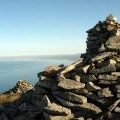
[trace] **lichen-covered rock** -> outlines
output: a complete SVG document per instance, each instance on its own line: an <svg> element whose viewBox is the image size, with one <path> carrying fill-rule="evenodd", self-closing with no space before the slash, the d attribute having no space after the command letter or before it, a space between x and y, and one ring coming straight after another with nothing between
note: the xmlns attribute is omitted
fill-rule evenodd
<svg viewBox="0 0 120 120"><path fill-rule="evenodd" d="M78 95L70 92L56 91L54 92L53 93L53 94L60 97L61 98L71 102L77 102L83 104L81 103L86 103L87 102L87 98L86 97L82 95Z"/></svg>
<svg viewBox="0 0 120 120"><path fill-rule="evenodd" d="M58 87L69 90L72 89L78 89L86 87L85 86L85 85L86 84L82 83L72 80L68 79L64 79L60 78L59 79Z"/></svg>
<svg viewBox="0 0 120 120"><path fill-rule="evenodd" d="M44 111L48 113L49 114L56 115L60 116L58 115L65 116L71 114L71 110L69 109L59 105L55 103L52 103L52 104L46 107L44 107Z"/></svg>

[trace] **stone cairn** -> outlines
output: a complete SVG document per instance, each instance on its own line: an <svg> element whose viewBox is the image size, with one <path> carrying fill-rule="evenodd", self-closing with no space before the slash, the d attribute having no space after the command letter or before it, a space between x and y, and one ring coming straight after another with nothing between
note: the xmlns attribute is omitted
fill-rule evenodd
<svg viewBox="0 0 120 120"><path fill-rule="evenodd" d="M22 104L19 110L22 114L22 119L17 119L21 117L19 116L11 120L25 120L26 115L28 120L119 120L120 118L120 25L117 21L116 17L109 15L104 22L98 22L93 28L87 31L88 35L87 42L87 46L86 53L81 55L82 60L79 60L72 64L68 66L61 65L59 66L49 66L45 68L45 71L38 73L39 82L35 85L33 90L34 92L34 98L33 93L29 99L23 102L25 105ZM20 111L25 111L27 109L27 113Z"/></svg>

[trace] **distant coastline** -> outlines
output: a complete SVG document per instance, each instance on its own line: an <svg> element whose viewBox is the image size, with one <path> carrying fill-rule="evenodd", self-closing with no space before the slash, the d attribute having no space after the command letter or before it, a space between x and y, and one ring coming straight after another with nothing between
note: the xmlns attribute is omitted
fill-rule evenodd
<svg viewBox="0 0 120 120"><path fill-rule="evenodd" d="M35 59L33 60L46 59L57 59L55 60L59 59L63 59L72 60L76 60L80 59L80 54L68 54L64 55L39 55L33 56L35 55L31 56L33 55L29 56L4 56L0 57L0 60L32 60Z"/></svg>

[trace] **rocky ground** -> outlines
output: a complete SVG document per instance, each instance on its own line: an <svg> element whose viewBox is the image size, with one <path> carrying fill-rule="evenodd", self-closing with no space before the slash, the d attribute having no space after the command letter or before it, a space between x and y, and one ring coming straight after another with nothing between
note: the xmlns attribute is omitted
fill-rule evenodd
<svg viewBox="0 0 120 120"><path fill-rule="evenodd" d="M88 35L87 42L87 46L86 53L81 55L82 60L83 61L79 60L68 66L61 65L57 66L49 66L45 68L45 71L39 72L38 75L39 80L34 87L28 82L23 80L19 81L14 88L0 95L0 120L119 120L120 118L120 24L116 22L116 17L109 15L105 21L100 21L91 29L87 31Z"/></svg>

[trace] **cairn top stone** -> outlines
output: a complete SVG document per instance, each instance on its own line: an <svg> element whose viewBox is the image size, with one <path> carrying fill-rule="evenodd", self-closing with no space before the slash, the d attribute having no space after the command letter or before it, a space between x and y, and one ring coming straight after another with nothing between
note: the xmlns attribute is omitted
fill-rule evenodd
<svg viewBox="0 0 120 120"><path fill-rule="evenodd" d="M117 21L117 17L116 17L111 14L110 15L106 17L106 21L115 21L116 22Z"/></svg>

